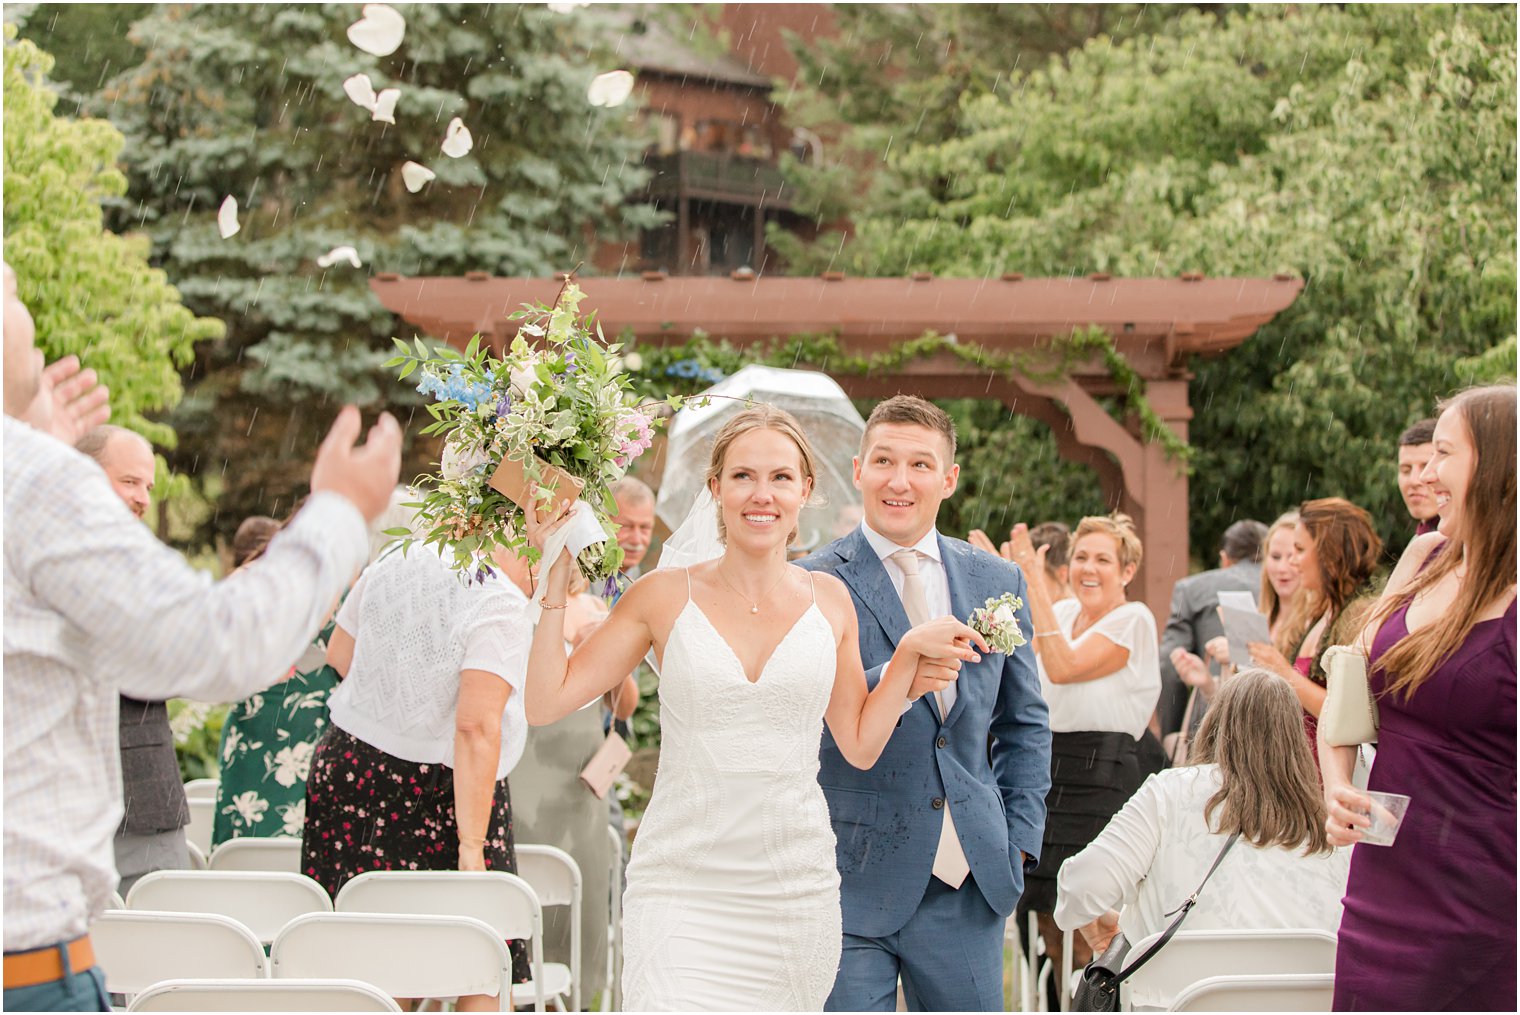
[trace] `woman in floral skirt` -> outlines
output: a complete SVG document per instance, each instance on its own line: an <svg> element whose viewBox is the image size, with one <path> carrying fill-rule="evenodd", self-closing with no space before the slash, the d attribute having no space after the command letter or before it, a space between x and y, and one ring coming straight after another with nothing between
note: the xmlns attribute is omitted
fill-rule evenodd
<svg viewBox="0 0 1520 1015"><path fill-rule="evenodd" d="M527 597L499 572L500 562L482 556L471 569L473 581L454 572L439 553L452 557L452 548L413 545L406 554L394 551L366 569L343 602L329 643L327 661L344 679L329 699L330 723L317 746L308 783L301 869L335 897L351 878L372 870L517 871L507 776L523 753L527 727L522 696L531 631ZM528 979L527 950L520 941L511 943L516 983ZM459 1010L494 1010L496 998L461 998Z"/></svg>

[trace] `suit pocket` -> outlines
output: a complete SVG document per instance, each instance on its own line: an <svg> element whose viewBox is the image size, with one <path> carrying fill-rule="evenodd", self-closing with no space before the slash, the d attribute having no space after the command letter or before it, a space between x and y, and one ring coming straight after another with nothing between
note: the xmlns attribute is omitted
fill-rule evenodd
<svg viewBox="0 0 1520 1015"><path fill-rule="evenodd" d="M873 838L871 831L877 819L877 792L824 788L836 841L836 863L841 873L852 873L860 871L868 860Z"/></svg>

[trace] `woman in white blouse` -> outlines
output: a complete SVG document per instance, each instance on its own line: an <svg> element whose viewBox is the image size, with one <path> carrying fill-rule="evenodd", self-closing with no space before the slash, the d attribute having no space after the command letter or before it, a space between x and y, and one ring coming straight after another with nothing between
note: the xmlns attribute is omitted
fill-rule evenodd
<svg viewBox="0 0 1520 1015"><path fill-rule="evenodd" d="M1069 575L1073 598L1055 602L1045 582L1031 578L1027 587L1040 680L1049 711L1052 734L1051 781L1042 851L1038 867L1026 877L1026 888L1018 909L1022 927L1030 911L1037 913L1041 933L1056 969L1061 963L1061 936L1051 916L1056 903L1056 876L1063 862L1088 844L1142 783L1137 745L1155 709L1161 686L1156 621L1145 603L1126 600L1126 589L1141 562L1142 544L1128 515L1084 517L1072 538ZM1037 551L1021 526L1010 535L1013 560L1030 576L1044 575L1045 547ZM1087 962L1086 945L1076 941L1076 964Z"/></svg>
<svg viewBox="0 0 1520 1015"><path fill-rule="evenodd" d="M1298 699L1288 684L1264 669L1248 669L1224 681L1197 735L1190 765L1152 775L1091 845L1061 866L1055 919L1062 929L1079 929L1093 949L1103 951L1117 929L1132 943L1166 928L1173 911L1196 889L1231 833L1242 836L1214 873L1185 922L1184 929L1338 929L1351 852L1329 845L1317 772L1304 738ZM1134 994L1135 1006L1166 1008L1173 998Z"/></svg>
<svg viewBox="0 0 1520 1015"><path fill-rule="evenodd" d="M326 660L345 678L329 700L330 724L317 746L308 782L301 869L335 897L346 881L369 870L517 870L507 777L523 753L527 730L522 692L532 631L526 596L502 572L503 561L482 557L472 575L458 575L442 558L453 550L415 544L405 553L392 550L361 574L338 613ZM511 942L515 983L528 978L527 955L521 942ZM496 997L460 998L460 1010L496 1010Z"/></svg>

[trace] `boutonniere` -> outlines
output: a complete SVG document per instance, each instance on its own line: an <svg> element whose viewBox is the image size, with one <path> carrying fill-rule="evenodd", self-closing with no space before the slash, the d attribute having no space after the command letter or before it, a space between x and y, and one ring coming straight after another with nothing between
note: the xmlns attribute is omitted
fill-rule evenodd
<svg viewBox="0 0 1520 1015"><path fill-rule="evenodd" d="M1017 647L1027 644L1027 640L1020 629L1016 612L1023 607L1023 600L1010 592L999 597L987 599L984 606L973 611L968 624L986 639L992 651L1009 654Z"/></svg>

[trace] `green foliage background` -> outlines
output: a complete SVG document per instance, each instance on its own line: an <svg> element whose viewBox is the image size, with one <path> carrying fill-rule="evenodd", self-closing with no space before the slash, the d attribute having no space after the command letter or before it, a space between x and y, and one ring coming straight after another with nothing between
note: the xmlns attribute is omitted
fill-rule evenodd
<svg viewBox="0 0 1520 1015"><path fill-rule="evenodd" d="M1513 377L1515 318L1515 8L1435 5L1257 6L1222 13L1181 9L1131 37L1096 36L1068 54L985 86L997 56L968 43L925 70L894 60L892 12L861 11L853 66L822 56L840 75L796 94L791 106L846 123L834 169L792 171L822 219L849 214L853 233L827 232L809 247L776 235L798 273L829 267L860 274L894 275L923 270L958 276L1107 272L1130 277L1198 270L1217 276L1299 272L1309 284L1294 306L1236 351L1195 365L1191 438L1199 454L1192 487L1192 545L1207 549L1235 517L1270 518L1302 498L1341 494L1370 509L1396 550L1409 536L1391 465L1396 435L1446 394L1478 375ZM930 131L905 114L935 82L962 82L953 113ZM906 78L891 96L867 87L886 73ZM843 184L863 163L875 165L869 186ZM859 109L862 94L886 105Z"/></svg>

